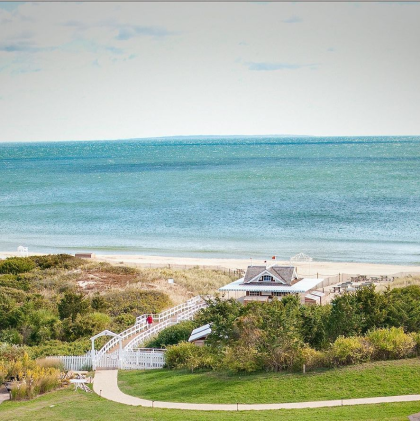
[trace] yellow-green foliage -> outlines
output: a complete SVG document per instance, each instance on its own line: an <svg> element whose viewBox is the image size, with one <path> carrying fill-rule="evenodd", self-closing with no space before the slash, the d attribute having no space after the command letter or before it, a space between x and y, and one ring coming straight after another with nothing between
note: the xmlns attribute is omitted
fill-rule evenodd
<svg viewBox="0 0 420 421"><path fill-rule="evenodd" d="M4 379L13 379L11 386L11 400L30 399L38 395L57 388L61 383L60 379L61 375L60 368L44 366L47 364L37 364L37 362L29 358L28 354L24 353L22 357L13 361L6 361L4 360L0 362L0 376Z"/></svg>
<svg viewBox="0 0 420 421"><path fill-rule="evenodd" d="M158 313L172 304L169 298L165 293L156 291L147 291L136 289L127 289L123 291L114 291L103 295L104 299L109 306L109 313L113 316L118 316L122 314L132 314L135 316L147 313Z"/></svg>
<svg viewBox="0 0 420 421"><path fill-rule="evenodd" d="M419 355L420 351L420 333L411 333L410 335L413 339L415 343L415 350L417 355Z"/></svg>
<svg viewBox="0 0 420 421"><path fill-rule="evenodd" d="M300 350L300 356L299 367L295 368L300 369L303 364L305 364L306 370L310 370L326 366L326 357L324 352L318 351L312 348L306 346Z"/></svg>
<svg viewBox="0 0 420 421"><path fill-rule="evenodd" d="M367 338L373 347L374 358L380 360L405 358L414 354L416 345L416 342L413 336L405 333L404 332L403 328L397 328L393 327L388 329L377 329L372 331L367 334Z"/></svg>
<svg viewBox="0 0 420 421"><path fill-rule="evenodd" d="M369 342L363 337L347 337L339 336L331 346L327 353L327 358L332 365L343 365L354 364L369 361L373 353L373 349Z"/></svg>
<svg viewBox="0 0 420 421"><path fill-rule="evenodd" d="M241 345L240 346L230 347L229 346L225 348L222 363L221 365L224 369L235 372L246 372L250 373L261 369L262 365L261 357L258 351L255 347L248 347Z"/></svg>
<svg viewBox="0 0 420 421"><path fill-rule="evenodd" d="M28 258L20 257L11 257L0 263L0 273L5 274L17 274L27 272L35 268L34 262Z"/></svg>
<svg viewBox="0 0 420 421"><path fill-rule="evenodd" d="M166 365L170 368L182 368L191 370L191 372L198 368L213 368L216 363L215 357L207 347L200 347L188 342L182 342L176 345L168 346L165 356Z"/></svg>

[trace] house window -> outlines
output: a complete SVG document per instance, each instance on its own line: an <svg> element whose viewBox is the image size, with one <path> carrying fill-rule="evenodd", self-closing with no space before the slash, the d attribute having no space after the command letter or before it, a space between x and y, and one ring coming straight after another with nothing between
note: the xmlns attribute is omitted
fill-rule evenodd
<svg viewBox="0 0 420 421"><path fill-rule="evenodd" d="M273 279L273 277L269 275L265 275L262 277L262 281L265 282L271 282Z"/></svg>
<svg viewBox="0 0 420 421"><path fill-rule="evenodd" d="M258 291L249 291L249 295L252 296L260 296L260 292Z"/></svg>
<svg viewBox="0 0 420 421"><path fill-rule="evenodd" d="M288 295L288 293L282 292L273 292L272 295L275 296L281 296Z"/></svg>

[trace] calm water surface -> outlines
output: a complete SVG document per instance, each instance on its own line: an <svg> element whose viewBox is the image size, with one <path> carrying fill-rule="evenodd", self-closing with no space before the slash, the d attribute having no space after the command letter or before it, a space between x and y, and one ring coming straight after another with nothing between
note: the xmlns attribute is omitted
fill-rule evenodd
<svg viewBox="0 0 420 421"><path fill-rule="evenodd" d="M420 263L420 137L319 138L241 137L204 137L111 141L10 144L0 144L0 251L15 250L18 245L27 245L31 251L48 252L94 251L105 253L133 253L214 257L272 257L288 258L299 252L305 252L318 260L386 262L416 264Z"/></svg>

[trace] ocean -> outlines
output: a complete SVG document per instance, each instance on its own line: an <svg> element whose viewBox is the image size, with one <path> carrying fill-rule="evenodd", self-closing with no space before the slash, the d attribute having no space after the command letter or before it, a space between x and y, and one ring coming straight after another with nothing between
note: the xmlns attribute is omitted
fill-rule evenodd
<svg viewBox="0 0 420 421"><path fill-rule="evenodd" d="M29 252L84 252L211 257L254 258L271 258L288 259L301 251L317 260L413 264L420 264L420 137L251 137L191 137L110 141L35 143L0 143L0 251L14 251L20 245L29 247Z"/></svg>

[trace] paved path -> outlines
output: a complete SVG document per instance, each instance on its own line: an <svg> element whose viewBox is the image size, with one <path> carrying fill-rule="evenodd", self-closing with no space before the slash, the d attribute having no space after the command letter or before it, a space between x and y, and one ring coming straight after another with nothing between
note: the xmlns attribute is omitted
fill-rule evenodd
<svg viewBox="0 0 420 421"><path fill-rule="evenodd" d="M192 410L203 410L207 411L211 410L226 411L251 410L294 409L328 407L367 404L372 404L398 402L420 401L420 395L409 395L382 397L337 400L305 402L270 404L210 404L182 403L155 401L146 400L125 394L119 389L117 380L118 370L100 370L95 373L93 388L96 393L109 400L128 405L149 407L173 409Z"/></svg>
<svg viewBox="0 0 420 421"><path fill-rule="evenodd" d="M0 384L0 404L5 401L10 399L10 395L8 391L7 391L5 387Z"/></svg>

